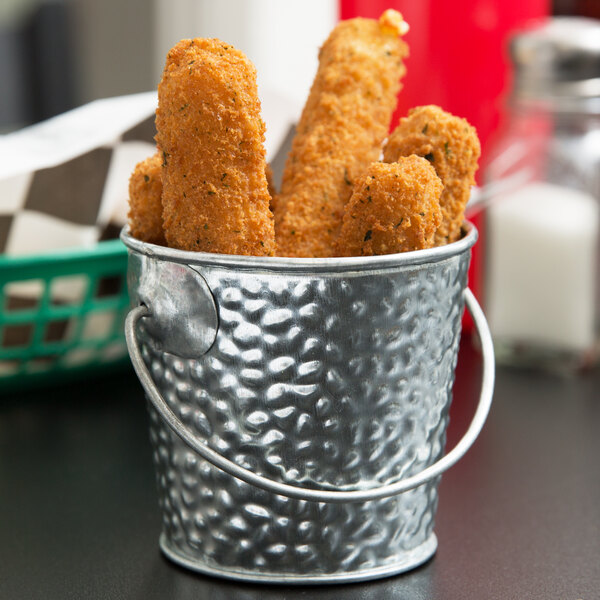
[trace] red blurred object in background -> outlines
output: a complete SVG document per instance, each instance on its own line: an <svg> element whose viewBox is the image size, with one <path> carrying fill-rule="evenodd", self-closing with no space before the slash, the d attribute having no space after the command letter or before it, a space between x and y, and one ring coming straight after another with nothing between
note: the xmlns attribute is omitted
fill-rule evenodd
<svg viewBox="0 0 600 600"><path fill-rule="evenodd" d="M491 137L498 127L502 96L508 84L509 68L506 45L509 34L530 20L548 16L551 11L551 0L396 0L340 0L340 15L342 19L361 17L378 18L385 9L393 8L401 12L410 27L405 39L409 46L410 55L406 62L407 71L399 97L399 103L394 123L412 107L428 104L435 104L456 115L467 119L477 129L482 145L482 157L480 165L484 164ZM470 287L479 299L482 294L482 280L484 220L480 217L473 220L480 233L480 241L474 249L469 277Z"/></svg>
<svg viewBox="0 0 600 600"><path fill-rule="evenodd" d="M506 86L509 66L506 50L507 35L530 20L550 15L550 0L542 0L415 0L341 0L340 13L342 20L358 16L378 18L385 9L393 8L401 12L411 28L405 38L411 53L406 62L407 72L399 98L398 116L404 116L411 107L427 104L436 104L452 113L465 118L477 128L484 152L490 136L498 125L499 99Z"/></svg>

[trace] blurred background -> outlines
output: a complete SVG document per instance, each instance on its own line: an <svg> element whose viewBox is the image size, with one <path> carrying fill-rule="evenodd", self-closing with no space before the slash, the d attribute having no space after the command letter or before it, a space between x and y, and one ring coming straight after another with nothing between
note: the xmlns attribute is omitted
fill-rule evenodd
<svg viewBox="0 0 600 600"><path fill-rule="evenodd" d="M264 119L267 124L267 155L278 179L294 127L317 69L318 49L338 20L359 16L377 18L387 7L399 10L411 27L405 38L411 51L393 124L413 106L436 104L476 126L482 146L478 184L508 180L511 173L490 169L488 163L499 146L520 146L525 139L531 143L521 156L536 159L544 168L519 158L514 164L536 170L535 179L563 187L554 189L568 212L578 199L564 194L565 187L600 198L600 142L599 93L600 37L592 24L591 38L547 29L524 39L518 53L509 55L509 40L518 32L551 16L589 17L594 24L600 22L600 0L351 0L0 0L0 134L10 133L95 100L156 90L168 49L184 37L218 37L243 50L256 66ZM533 343L545 347L550 323L564 322L563 315L583 313L571 296L585 296L588 321L576 348L577 364L592 364L600 355L600 235L596 217L598 201L578 198L596 211L584 206L564 247L572 250L586 223L595 223L579 253L566 263L565 272L571 272L573 262L582 266L579 279L564 300L541 318L540 308L549 296L555 297L555 276L543 244L536 242L520 198L514 213L495 216L492 210L469 216L480 232L480 241L473 252L469 284L488 312L496 340L508 331L520 347L530 339L521 335L537 319L531 334ZM538 209L532 220L540 239L564 258L568 256L555 243L564 228L561 220L538 227ZM572 99L586 101L574 109L555 102L548 82L566 84ZM525 85L543 70L548 79L538 82L537 98L545 106L527 104L531 86ZM523 90L528 111L516 111L510 99L512 87ZM493 283L504 304L493 307L493 288L488 303L484 297L485 278ZM521 76L520 86L512 86L513 64L518 64ZM524 266L523 257L532 255L532 246L538 247L536 262ZM515 268L520 267L527 285L515 285ZM561 331L550 341L563 349L566 335ZM523 245L516 244L515 233L523 223ZM125 205L128 167L121 183ZM547 270L547 286L541 284L540 276ZM502 133L507 124L514 129L513 134ZM494 268L494 256L504 261ZM492 237L494 222L500 233ZM516 258L507 262L511 248ZM151 108L148 128L153 129Z"/></svg>
<svg viewBox="0 0 600 600"><path fill-rule="evenodd" d="M534 19L550 15L580 15L600 18L600 3L596 0L419 0L247 0L9 0L0 3L0 134L13 131L97 99L156 89L168 49L182 37L219 37L241 48L257 66L261 94L268 127L282 127L301 110L316 68L318 48L338 19L357 16L378 17L385 8L398 8L412 27L406 38L410 46L408 69L394 122L411 107L432 102L469 120L478 130L485 160L491 135L498 129L503 95L509 86L510 72L506 49L508 36Z"/></svg>
<svg viewBox="0 0 600 600"><path fill-rule="evenodd" d="M503 42L508 32L532 18L550 14L600 16L600 3L596 0L459 0L450 3L444 0L286 0L150 0L1 0L0 5L0 133L6 133L96 99L156 89L167 49L182 37L222 37L243 49L257 65L262 87L276 88L301 104L308 89L317 63L316 50L339 17L377 16L387 7L399 8L413 28L407 38L411 50L401 112L416 104L434 101L472 121L485 139L497 122L494 106L478 103L474 95L499 96L506 84Z"/></svg>

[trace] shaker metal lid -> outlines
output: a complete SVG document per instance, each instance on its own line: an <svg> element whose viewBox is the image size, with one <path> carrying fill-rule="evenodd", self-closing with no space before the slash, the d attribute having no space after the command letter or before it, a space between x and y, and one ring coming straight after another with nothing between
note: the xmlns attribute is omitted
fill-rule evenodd
<svg viewBox="0 0 600 600"><path fill-rule="evenodd" d="M510 55L515 68L515 93L531 97L578 97L583 98L600 97L600 20L581 17L554 17L534 24L513 36L510 43Z"/></svg>

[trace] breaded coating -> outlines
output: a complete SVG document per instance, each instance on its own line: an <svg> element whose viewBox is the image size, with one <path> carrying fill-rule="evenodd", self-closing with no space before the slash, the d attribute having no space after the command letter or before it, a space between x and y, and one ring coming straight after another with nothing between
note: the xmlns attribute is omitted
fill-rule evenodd
<svg viewBox="0 0 600 600"><path fill-rule="evenodd" d="M427 158L433 165L444 186L444 190L440 201L443 219L435 237L435 245L440 246L460 239L465 208L469 198L471 187L475 182L474 175L478 167L478 160L481 152L480 143L475 129L464 119L452 115L433 105L414 108L409 111L408 116L402 119L390 137L384 149L384 161L389 162L397 161L399 157L414 154Z"/></svg>
<svg viewBox="0 0 600 600"><path fill-rule="evenodd" d="M355 188L352 196L345 209L342 228L337 243L337 255L342 256L365 256L389 254L431 248L434 244L434 235L442 219L439 201L443 186L435 171L426 159L413 155L391 163L376 162L370 165L366 175Z"/></svg>
<svg viewBox="0 0 600 600"><path fill-rule="evenodd" d="M273 216L269 209L264 142L265 126L260 114L255 68L242 52L217 39L188 39L181 41L169 51L161 82L158 87L158 107L156 115L157 142L163 153L163 220L166 239L171 248L241 255L273 255L275 249Z"/></svg>
<svg viewBox="0 0 600 600"><path fill-rule="evenodd" d="M131 235L144 242L166 245L163 227L161 194L162 196L162 156L158 152L137 164L129 179L129 204L128 221Z"/></svg>
<svg viewBox="0 0 600 600"><path fill-rule="evenodd" d="M353 183L363 175L370 163L379 159L382 142L386 137L400 87L400 80L405 72L403 61L408 52L407 45L398 37L409 29L399 13L388 9L379 20L358 18L340 22L334 29L320 50L318 70L300 119L283 174L281 190L276 203L276 238L278 255L298 257L325 257L334 255L336 239L341 226L344 207L351 195Z"/></svg>

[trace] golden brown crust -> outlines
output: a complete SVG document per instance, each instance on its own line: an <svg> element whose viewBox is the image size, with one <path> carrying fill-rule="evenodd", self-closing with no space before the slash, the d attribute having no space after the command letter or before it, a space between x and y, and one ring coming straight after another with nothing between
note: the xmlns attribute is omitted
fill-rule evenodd
<svg viewBox="0 0 600 600"><path fill-rule="evenodd" d="M388 13L381 23L374 20L360 18L344 21L337 25L321 49L319 67L300 120L283 176L281 191L276 201L277 255L303 257L326 257L335 254L335 240L340 230L344 206L352 193L352 183L362 175L369 164L379 158L381 145L387 133L405 68L402 61L408 52L406 44L399 38L397 21Z"/></svg>
<svg viewBox="0 0 600 600"><path fill-rule="evenodd" d="M418 156L410 156L391 163L373 163L369 167L366 175L355 188L354 192L346 207L341 232L337 242L337 254L341 256L363 256L389 254L433 247L435 233L441 221L441 213L439 201L443 185L428 161Z"/></svg>
<svg viewBox="0 0 600 600"><path fill-rule="evenodd" d="M415 108L410 111L407 117L403 118L390 137L384 149L384 161L392 162L403 156L414 154L427 158L431 162L445 187L440 200L443 218L435 237L436 247L460 239L466 204L469 198L471 186L475 184L474 175L478 166L478 160L481 152L479 140L475 129L465 120L447 113L437 106L430 105Z"/></svg>
<svg viewBox="0 0 600 600"><path fill-rule="evenodd" d="M275 247L273 218L269 209L264 142L265 125L260 116L255 69L242 52L217 39L181 40L170 50L158 90L159 104L156 115L157 141L163 153L163 219L166 238L169 246L180 249L244 255L273 255Z"/></svg>
<svg viewBox="0 0 600 600"><path fill-rule="evenodd" d="M128 221L131 235L144 242L166 245L163 228L162 217L162 204L161 200L162 190L162 157L158 152L152 156L137 164L129 180L129 204Z"/></svg>

